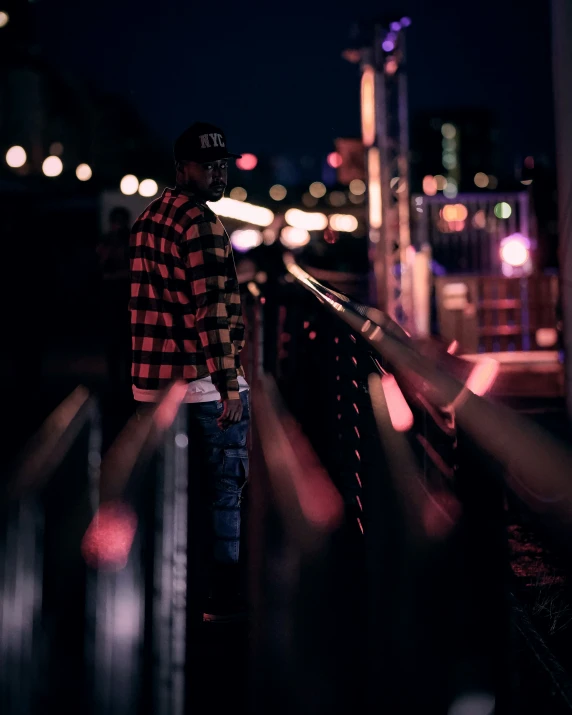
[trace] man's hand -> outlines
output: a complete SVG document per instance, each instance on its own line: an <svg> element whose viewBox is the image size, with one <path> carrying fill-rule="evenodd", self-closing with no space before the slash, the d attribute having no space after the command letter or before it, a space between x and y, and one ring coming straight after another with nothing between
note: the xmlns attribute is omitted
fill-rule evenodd
<svg viewBox="0 0 572 715"><path fill-rule="evenodd" d="M243 409L242 402L240 398L237 399L233 399L223 400L223 406L224 406L222 415L218 418L217 423L220 429L227 429L231 424L240 422L242 417Z"/></svg>

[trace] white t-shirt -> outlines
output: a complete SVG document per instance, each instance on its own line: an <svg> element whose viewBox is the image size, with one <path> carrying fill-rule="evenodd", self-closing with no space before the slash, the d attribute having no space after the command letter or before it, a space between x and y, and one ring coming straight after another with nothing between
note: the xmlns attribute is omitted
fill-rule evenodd
<svg viewBox="0 0 572 715"><path fill-rule="evenodd" d="M186 396L184 400L185 403L198 403L216 401L221 401L221 395L214 385L210 376L189 382ZM156 390L144 390L133 386L133 396L136 401L145 402L156 402L158 393ZM243 376L238 376L239 393L249 389L249 385Z"/></svg>

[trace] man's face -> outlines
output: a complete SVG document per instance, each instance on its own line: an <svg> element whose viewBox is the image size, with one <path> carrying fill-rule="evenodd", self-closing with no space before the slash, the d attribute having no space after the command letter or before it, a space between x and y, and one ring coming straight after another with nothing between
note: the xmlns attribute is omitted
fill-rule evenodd
<svg viewBox="0 0 572 715"><path fill-rule="evenodd" d="M205 200L212 201L217 201L223 197L227 185L228 163L227 159L224 159L202 164L190 161L182 163L180 170L182 174L181 181L182 185L189 189L199 197Z"/></svg>

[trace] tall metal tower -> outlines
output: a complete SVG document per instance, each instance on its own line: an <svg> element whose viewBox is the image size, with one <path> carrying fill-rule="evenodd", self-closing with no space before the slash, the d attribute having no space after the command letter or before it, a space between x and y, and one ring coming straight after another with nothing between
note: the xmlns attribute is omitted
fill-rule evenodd
<svg viewBox="0 0 572 715"><path fill-rule="evenodd" d="M407 75L405 44L405 30L412 23L408 17L376 22L360 30L361 37L357 38L358 49L345 52L346 58L360 63L362 73L361 94L362 137L365 151L369 207L369 252L371 269L370 300L407 330L411 329L413 317L412 276L415 252L411 245L410 230L410 210Z"/></svg>

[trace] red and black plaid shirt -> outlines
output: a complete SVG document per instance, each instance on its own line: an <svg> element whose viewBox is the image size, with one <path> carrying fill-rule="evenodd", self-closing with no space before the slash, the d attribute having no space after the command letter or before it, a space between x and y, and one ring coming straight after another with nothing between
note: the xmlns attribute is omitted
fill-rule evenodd
<svg viewBox="0 0 572 715"><path fill-rule="evenodd" d="M239 397L238 375L243 375L239 356L244 344L244 329L239 288L231 245L223 225L213 212L194 198L176 189L166 189L161 197L152 202L136 222L132 230L130 245L131 292L130 304L132 333L132 373L135 398L138 390L159 391L175 379L193 380L210 375L223 400Z"/></svg>

